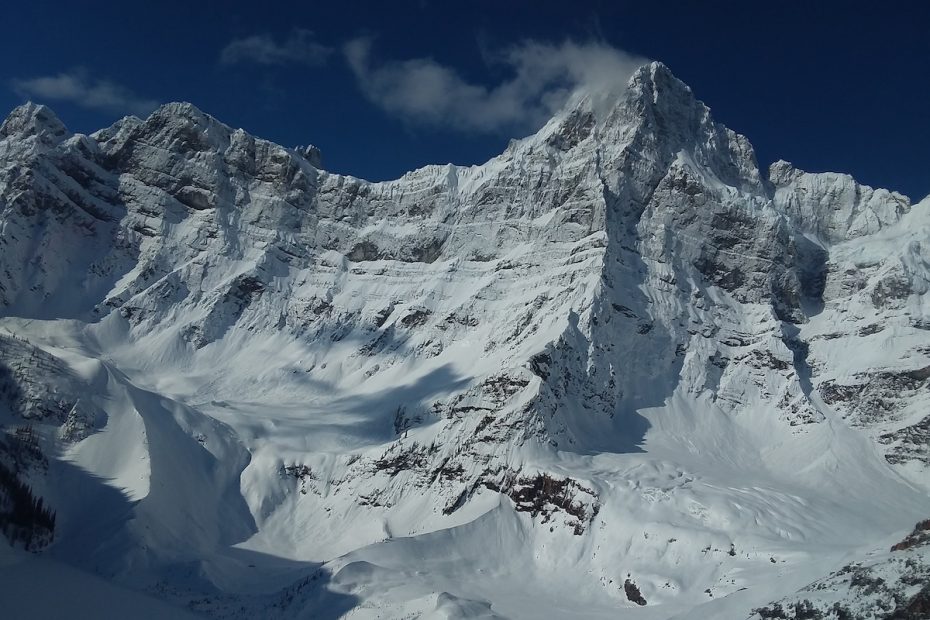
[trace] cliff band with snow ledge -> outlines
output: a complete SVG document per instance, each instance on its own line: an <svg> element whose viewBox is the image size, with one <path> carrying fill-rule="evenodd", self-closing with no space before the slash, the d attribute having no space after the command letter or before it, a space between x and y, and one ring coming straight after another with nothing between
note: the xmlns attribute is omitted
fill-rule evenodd
<svg viewBox="0 0 930 620"><path fill-rule="evenodd" d="M542 129L481 166L428 166L394 181L375 183L322 171L316 148L287 149L226 126L188 104L167 104L144 120L128 117L92 135L72 135L47 107L28 104L14 110L0 131L0 461L58 513L53 531L32 537L49 565L92 573L154 605L176 605L206 617L693 618L799 617L799 600L825 617L885 617L929 596L930 544L887 551L930 514L930 244L930 205L832 173L810 174L781 161L760 172L749 140L725 128L663 64L639 69L613 100L580 92ZM849 566L882 576L884 593L836 575ZM0 573L34 563L6 547Z"/></svg>

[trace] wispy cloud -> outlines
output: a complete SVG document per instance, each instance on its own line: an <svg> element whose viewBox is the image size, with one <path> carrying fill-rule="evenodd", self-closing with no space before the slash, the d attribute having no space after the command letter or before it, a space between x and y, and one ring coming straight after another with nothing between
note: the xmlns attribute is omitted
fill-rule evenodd
<svg viewBox="0 0 930 620"><path fill-rule="evenodd" d="M220 57L221 63L229 65L243 63L266 65L300 64L319 65L325 62L333 50L317 41L312 31L298 28L293 30L284 40L277 40L269 34L260 34L232 40L221 52Z"/></svg>
<svg viewBox="0 0 930 620"><path fill-rule="evenodd" d="M138 96L127 88L108 80L91 78L86 71L80 69L54 75L12 80L11 85L14 91L21 96L26 98L50 101L67 101L86 108L121 113L126 113L144 116L148 114L159 105L158 101Z"/></svg>
<svg viewBox="0 0 930 620"><path fill-rule="evenodd" d="M368 99L388 112L411 123L445 126L468 131L495 132L503 130L523 130L536 128L564 103L573 92L580 88L603 93L624 86L632 72L646 60L604 44L595 42L581 43L567 41L558 45L529 41L486 56L490 64L502 66L508 77L489 86L470 82L453 69L428 58L378 62L372 59L372 39L363 37L352 40L344 46L343 53L363 92Z"/></svg>

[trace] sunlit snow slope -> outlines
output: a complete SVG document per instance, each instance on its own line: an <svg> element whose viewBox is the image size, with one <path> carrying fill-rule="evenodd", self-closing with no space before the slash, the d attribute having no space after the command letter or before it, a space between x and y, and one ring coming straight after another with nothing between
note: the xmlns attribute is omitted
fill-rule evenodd
<svg viewBox="0 0 930 620"><path fill-rule="evenodd" d="M323 171L316 149L289 150L224 125L188 104L166 104L145 120L129 117L90 136L70 134L47 107L17 107L0 128L0 460L57 512L54 536L34 539L42 561L5 545L6 564L36 575L79 575L117 608L129 599L216 618L721 618L804 617L791 603L804 599L823 617L884 617L929 594L930 544L888 551L930 513L930 204L859 184L846 175L805 173L782 161L760 172L749 140L714 122L708 109L663 64L639 68L621 93L579 93L545 127L480 167L428 166L391 182L372 183ZM856 562L879 566L888 594L831 586L830 575ZM0 579L4 598L25 587Z"/></svg>

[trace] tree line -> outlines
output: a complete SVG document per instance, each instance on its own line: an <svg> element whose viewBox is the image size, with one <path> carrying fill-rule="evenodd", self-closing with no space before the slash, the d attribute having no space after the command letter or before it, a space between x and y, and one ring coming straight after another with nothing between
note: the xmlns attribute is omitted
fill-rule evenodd
<svg viewBox="0 0 930 620"><path fill-rule="evenodd" d="M51 541L55 527L56 513L47 506L41 497L35 495L30 487L18 479L15 472L0 463L0 528L11 544L22 543L26 549L33 550L43 547Z"/></svg>

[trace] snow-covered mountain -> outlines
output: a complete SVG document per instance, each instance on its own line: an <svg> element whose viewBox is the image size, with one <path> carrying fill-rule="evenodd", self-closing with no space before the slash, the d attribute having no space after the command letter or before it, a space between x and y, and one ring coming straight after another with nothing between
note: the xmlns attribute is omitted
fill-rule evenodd
<svg viewBox="0 0 930 620"><path fill-rule="evenodd" d="M0 126L0 426L0 463L54 511L54 534L37 532L32 543L49 561L100 576L144 607L153 596L197 614L222 618L782 618L925 617L930 550L923 542L887 551L930 514L930 199L913 205L903 195L862 185L845 175L805 173L782 161L761 172L748 139L715 122L708 108L660 62L639 68L621 94L578 93L545 127L481 166L428 166L394 181L373 183L324 171L316 148L288 149L230 128L188 104L165 104L144 121L130 116L92 135L72 135L45 106L21 105ZM6 549L0 573L43 574L20 553ZM864 594L848 565L888 585Z"/></svg>

